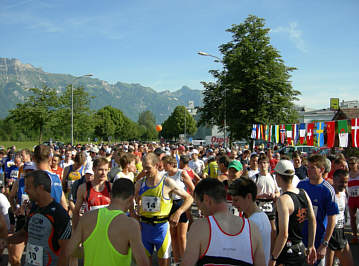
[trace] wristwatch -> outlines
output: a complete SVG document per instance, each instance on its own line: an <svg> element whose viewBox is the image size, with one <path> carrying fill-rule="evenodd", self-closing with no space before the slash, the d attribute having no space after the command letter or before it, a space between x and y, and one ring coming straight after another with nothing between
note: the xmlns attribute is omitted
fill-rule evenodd
<svg viewBox="0 0 359 266"><path fill-rule="evenodd" d="M276 261L278 259L274 257L272 253L271 255L271 259L272 261Z"/></svg>
<svg viewBox="0 0 359 266"><path fill-rule="evenodd" d="M322 244L324 247L328 247L328 243L329 245L328 241L323 241Z"/></svg>

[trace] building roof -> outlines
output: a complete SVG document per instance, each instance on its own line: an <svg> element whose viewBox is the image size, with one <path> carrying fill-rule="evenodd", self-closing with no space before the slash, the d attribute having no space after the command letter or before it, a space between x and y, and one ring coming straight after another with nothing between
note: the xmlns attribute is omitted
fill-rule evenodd
<svg viewBox="0 0 359 266"><path fill-rule="evenodd" d="M344 109L339 109L336 113L333 118L333 120L343 120L355 118L359 118L359 108L342 108Z"/></svg>

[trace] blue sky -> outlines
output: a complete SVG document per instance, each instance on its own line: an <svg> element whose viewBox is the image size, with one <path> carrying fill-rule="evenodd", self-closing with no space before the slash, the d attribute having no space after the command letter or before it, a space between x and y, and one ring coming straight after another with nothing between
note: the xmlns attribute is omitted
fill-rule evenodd
<svg viewBox="0 0 359 266"><path fill-rule="evenodd" d="M38 0L0 0L0 57L16 58L52 73L66 73L74 75L93 73L96 78L113 83L120 81L130 83L139 83L159 91L166 90L178 90L185 84L193 89L204 89L199 82L213 80L208 70L222 67L210 58L197 55L197 51L204 51L220 57L218 46L230 40L232 35L224 31L234 24L240 24L250 14L265 18L267 27L272 29L270 35L272 45L279 50L286 64L299 68L293 73L292 80L293 88L302 92L298 104L314 108L324 108L329 106L329 98L338 97L342 100L358 100L359 80L359 0L338 1L334 0L221 0L104 0L100 1Z"/></svg>

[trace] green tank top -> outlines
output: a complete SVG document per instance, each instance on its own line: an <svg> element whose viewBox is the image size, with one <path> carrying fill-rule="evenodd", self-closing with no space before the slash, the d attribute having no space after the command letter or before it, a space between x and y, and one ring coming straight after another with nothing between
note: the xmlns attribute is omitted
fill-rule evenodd
<svg viewBox="0 0 359 266"><path fill-rule="evenodd" d="M120 210L109 210L106 208L101 208L98 212L97 223L94 230L87 239L83 242L84 250L84 265L86 266L95 265L93 266L102 265L110 266L115 265L131 265L132 252L130 247L126 256L118 252L113 246L108 237L108 229L111 222L116 216L125 213Z"/></svg>

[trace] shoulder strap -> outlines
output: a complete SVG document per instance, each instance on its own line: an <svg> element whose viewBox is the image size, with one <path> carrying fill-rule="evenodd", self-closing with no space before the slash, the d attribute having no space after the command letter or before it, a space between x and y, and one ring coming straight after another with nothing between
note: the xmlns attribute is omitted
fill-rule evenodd
<svg viewBox="0 0 359 266"><path fill-rule="evenodd" d="M259 176L259 173L255 174L255 183L257 184Z"/></svg>
<svg viewBox="0 0 359 266"><path fill-rule="evenodd" d="M105 182L107 189L107 190L110 194L111 193L111 189L110 182L108 181Z"/></svg>

